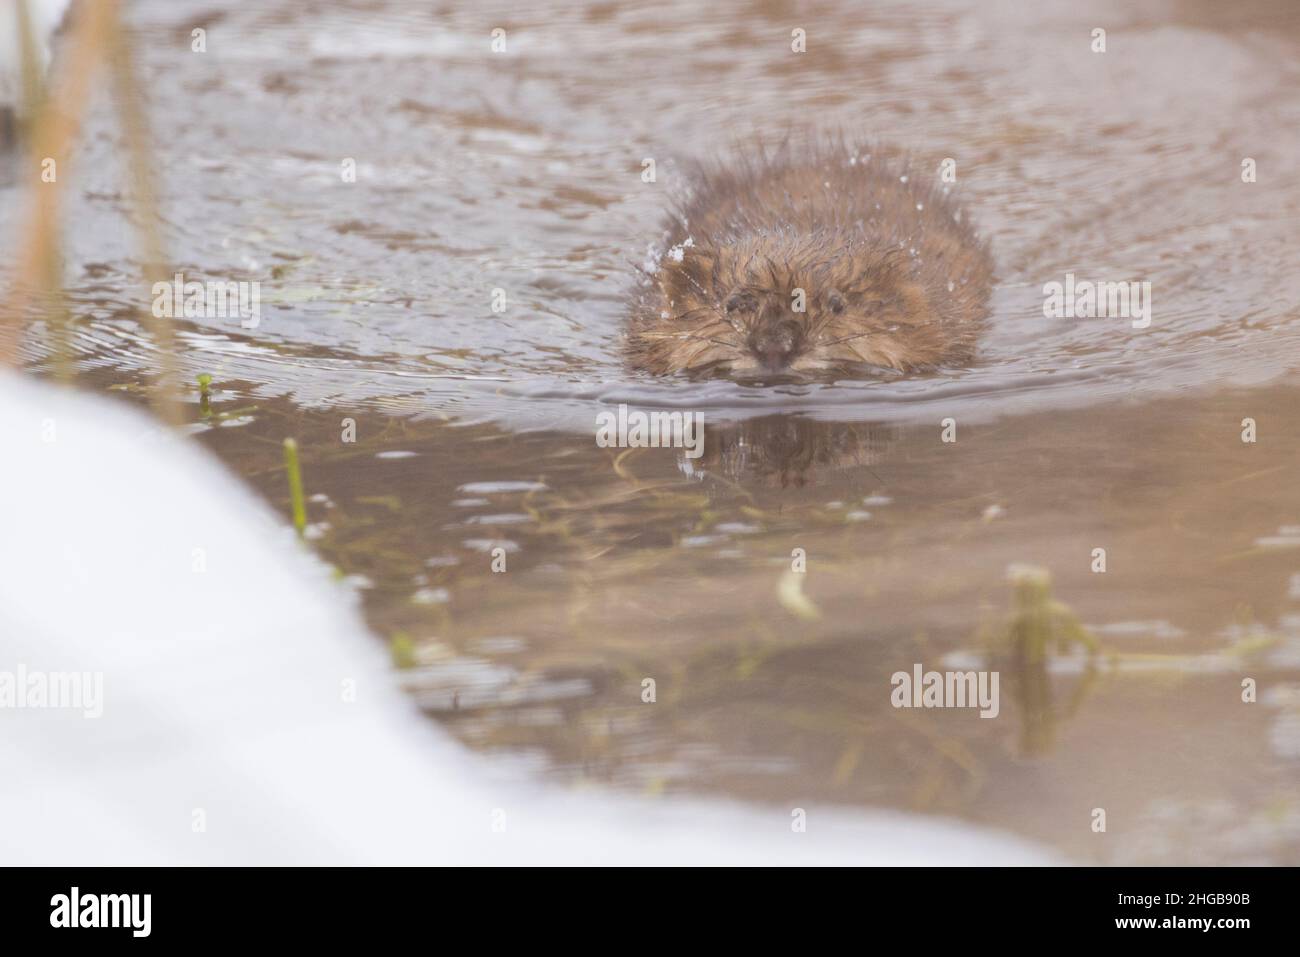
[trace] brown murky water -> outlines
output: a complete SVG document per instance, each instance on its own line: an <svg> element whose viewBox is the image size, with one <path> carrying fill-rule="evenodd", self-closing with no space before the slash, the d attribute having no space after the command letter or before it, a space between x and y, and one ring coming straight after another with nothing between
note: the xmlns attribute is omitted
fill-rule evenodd
<svg viewBox="0 0 1300 957"><path fill-rule="evenodd" d="M1124 4L756 3L709 11L690 4L432 5L361 1L321 4L309 19L293 4L136 3L132 10L159 143L170 256L191 277L261 281L265 316L255 331L223 318L179 323L185 371L215 377L210 405L189 405L198 439L287 510L279 440L293 434L302 448L313 545L340 569L422 705L463 740L569 782L655 792L718 791L797 806L826 802L910 808L994 824L1100 863L1300 863L1300 386L1287 377L1300 356L1300 14L1289 2ZM680 161L724 151L736 136L807 126L863 133L957 165L958 185L999 260L994 320L976 367L894 381L761 388L638 378L618 361L622 298L659 232ZM97 113L76 168L66 251L78 366L84 383L133 395L153 360L138 309L113 126ZM993 655L1004 681L1001 714L892 708L890 676L899 670L985 667L1016 614L1009 565L1050 570L1058 624L1080 621L1102 649L1090 665L1077 646L1039 660ZM604 450L593 442L595 414L622 402L703 412L706 455L692 464L677 449ZM1151 281L1154 318L1144 330L1123 319L1044 319L1042 286L1070 272L1089 279ZM50 345L38 326L23 346L30 366L44 368ZM3 188L0 213L11 224L19 191ZM189 52L193 26L207 26L207 53ZM790 52L793 28L806 29L808 53ZM492 28L507 29L506 53L491 53ZM1090 50L1092 28L1107 29L1107 52ZM641 182L643 158L656 158L658 182ZM342 183L339 164L351 157L359 181ZM1243 158L1256 160L1258 181L1242 182ZM795 549L806 555L806 575L789 574ZM1258 701L1243 703L1243 678L1257 682ZM944 418L956 420L956 442L940 440ZM655 679L656 703L642 703L643 679ZM506 312L491 311L494 288L507 292Z"/></svg>

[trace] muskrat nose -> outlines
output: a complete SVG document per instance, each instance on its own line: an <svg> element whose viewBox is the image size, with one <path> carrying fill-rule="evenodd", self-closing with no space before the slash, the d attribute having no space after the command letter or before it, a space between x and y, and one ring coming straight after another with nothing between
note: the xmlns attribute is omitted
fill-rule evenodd
<svg viewBox="0 0 1300 957"><path fill-rule="evenodd" d="M761 326L752 333L749 340L749 348L764 366L773 371L784 369L791 361L798 345L800 330L797 323L787 319L768 325Z"/></svg>

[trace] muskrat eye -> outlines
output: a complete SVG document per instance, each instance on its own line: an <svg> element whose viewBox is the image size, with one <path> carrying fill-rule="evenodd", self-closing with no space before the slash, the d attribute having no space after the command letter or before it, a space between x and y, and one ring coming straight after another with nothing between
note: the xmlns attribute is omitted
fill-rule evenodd
<svg viewBox="0 0 1300 957"><path fill-rule="evenodd" d="M835 314L842 314L846 307L846 302L842 295L837 292L832 291L827 298L827 305L831 312Z"/></svg>
<svg viewBox="0 0 1300 957"><path fill-rule="evenodd" d="M731 295L725 302L724 306L726 313L747 312L755 311L757 305L756 297L749 293L741 292Z"/></svg>

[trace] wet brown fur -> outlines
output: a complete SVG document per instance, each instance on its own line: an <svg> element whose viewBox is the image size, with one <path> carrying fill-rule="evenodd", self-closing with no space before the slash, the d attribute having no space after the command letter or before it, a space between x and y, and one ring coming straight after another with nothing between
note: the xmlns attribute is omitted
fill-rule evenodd
<svg viewBox="0 0 1300 957"><path fill-rule="evenodd" d="M874 367L906 372L970 362L984 321L992 282L992 258L954 201L943 193L937 169L919 170L904 160L835 142L798 149L787 143L773 149L757 145L740 152L736 161L697 168L691 193L672 215L658 268L633 297L627 355L631 365L654 374L687 373L849 375ZM799 314L792 307L794 289L804 289L807 309Z"/></svg>

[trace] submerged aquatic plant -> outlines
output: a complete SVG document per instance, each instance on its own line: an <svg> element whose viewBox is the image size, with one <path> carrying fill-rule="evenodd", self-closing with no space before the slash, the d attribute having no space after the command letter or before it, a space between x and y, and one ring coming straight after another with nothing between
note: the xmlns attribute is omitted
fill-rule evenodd
<svg viewBox="0 0 1300 957"><path fill-rule="evenodd" d="M288 479L290 493L293 522L294 527L300 537L304 535L306 526L306 513L298 454L297 442L292 438L286 438L283 443L285 467Z"/></svg>
<svg viewBox="0 0 1300 957"><path fill-rule="evenodd" d="M1013 565L1007 573L1013 587L1012 614L1004 629L995 632L986 640L994 666L1008 669L1012 693L1021 714L1021 753L1032 756L1045 753L1053 743L1058 716L1053 705L1052 685L1047 666L1051 655L1068 655L1081 647L1088 655L1083 681L1070 698L1063 716L1068 717L1075 712L1095 679L1098 644L1067 605L1052 596L1051 575L1046 569L1025 565Z"/></svg>
<svg viewBox="0 0 1300 957"><path fill-rule="evenodd" d="M776 593L779 602L787 611L799 618L810 621L819 619L822 613L803 591L804 573L787 570L778 582Z"/></svg>
<svg viewBox="0 0 1300 957"><path fill-rule="evenodd" d="M400 670L414 668L417 662L415 645L410 636L405 631L397 631L390 636L389 649L394 667Z"/></svg>
<svg viewBox="0 0 1300 957"><path fill-rule="evenodd" d="M1071 609L1062 602L1052 597L1052 582L1050 572L1039 567L1024 565L1013 565L1008 570L1008 577L1013 587L1013 615L1009 625L1007 638L1013 646L1024 653L1029 660L1042 660L1048 653L1049 646L1055 645L1056 654L1069 654L1077 645L1094 654L1098 649L1096 640L1082 625Z"/></svg>

